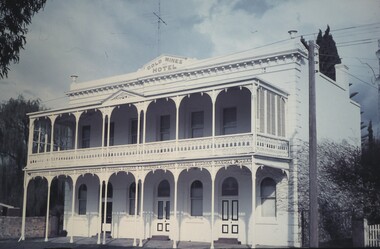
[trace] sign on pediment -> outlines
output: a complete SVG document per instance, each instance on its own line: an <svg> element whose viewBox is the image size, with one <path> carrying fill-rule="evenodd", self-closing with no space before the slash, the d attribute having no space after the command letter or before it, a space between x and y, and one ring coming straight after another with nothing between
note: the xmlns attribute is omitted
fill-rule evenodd
<svg viewBox="0 0 380 249"><path fill-rule="evenodd" d="M191 63L197 60L184 57L182 57L165 55L161 55L161 56L151 61L145 65L139 70L143 70L146 71L151 74L153 74L167 72L175 70Z"/></svg>

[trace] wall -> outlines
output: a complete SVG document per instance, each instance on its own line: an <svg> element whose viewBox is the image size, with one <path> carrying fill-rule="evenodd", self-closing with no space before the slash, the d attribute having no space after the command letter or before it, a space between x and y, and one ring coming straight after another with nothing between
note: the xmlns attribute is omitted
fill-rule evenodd
<svg viewBox="0 0 380 249"><path fill-rule="evenodd" d="M18 239L21 235L21 229L22 217L0 216L0 239ZM45 217L26 217L25 236L27 238L41 237L45 237L46 219ZM57 231L56 232L57 224L57 217L49 217L49 236L56 235Z"/></svg>

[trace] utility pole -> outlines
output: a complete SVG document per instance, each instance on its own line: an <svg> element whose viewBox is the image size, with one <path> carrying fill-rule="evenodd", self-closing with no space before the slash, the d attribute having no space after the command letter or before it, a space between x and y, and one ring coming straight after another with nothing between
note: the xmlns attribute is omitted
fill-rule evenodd
<svg viewBox="0 0 380 249"><path fill-rule="evenodd" d="M309 214L310 224L309 230L310 236L310 248L319 248L319 242L318 240L319 236L318 225L319 221L318 204L318 193L317 170L317 143L316 120L316 95L315 76L316 72L315 67L315 42L311 39L307 45L303 37L302 36L301 41L308 50L309 72L309 204L310 216Z"/></svg>

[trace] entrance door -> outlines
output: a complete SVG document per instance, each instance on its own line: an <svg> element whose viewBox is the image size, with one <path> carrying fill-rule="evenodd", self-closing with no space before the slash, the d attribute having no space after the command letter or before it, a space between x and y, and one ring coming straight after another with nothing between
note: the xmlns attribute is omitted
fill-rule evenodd
<svg viewBox="0 0 380 249"><path fill-rule="evenodd" d="M168 236L170 231L170 212L171 208L170 201L170 185L168 181L166 180L162 180L158 186L157 193L157 197L155 203L155 233L158 235L163 235Z"/></svg>
<svg viewBox="0 0 380 249"><path fill-rule="evenodd" d="M239 208L238 187L238 183L236 179L232 177L228 177L223 181L222 185L222 189L220 207L220 212L222 217L221 226L221 237L226 238L237 238L239 233Z"/></svg>
<svg viewBox="0 0 380 249"><path fill-rule="evenodd" d="M158 234L163 235L167 235L170 231L170 200L167 198L158 198L157 203L157 223L156 227Z"/></svg>
<svg viewBox="0 0 380 249"><path fill-rule="evenodd" d="M239 217L238 218L239 209L239 203L237 199L231 198L223 198L221 203L222 213L222 236L228 238L236 238L239 232L239 227L238 223Z"/></svg>

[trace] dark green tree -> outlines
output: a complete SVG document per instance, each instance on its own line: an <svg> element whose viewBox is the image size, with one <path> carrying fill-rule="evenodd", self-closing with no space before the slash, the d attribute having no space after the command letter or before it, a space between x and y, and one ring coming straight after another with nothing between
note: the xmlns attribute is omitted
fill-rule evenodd
<svg viewBox="0 0 380 249"><path fill-rule="evenodd" d="M322 32L320 29L319 31L316 42L319 46L319 56L320 72L324 74L330 78L334 80L336 80L336 76L335 65L341 63L341 60L339 56L335 42L331 34L330 33L330 28L328 25L325 31L324 35L322 37Z"/></svg>
<svg viewBox="0 0 380 249"><path fill-rule="evenodd" d="M19 61L19 55L20 49L23 49L26 42L26 35L28 31L27 26L31 23L31 19L35 13L39 11L45 4L46 0L2 0L0 3L0 64L0 78L7 77L9 69L8 66L11 62L16 63Z"/></svg>
<svg viewBox="0 0 380 249"><path fill-rule="evenodd" d="M27 147L29 131L29 120L26 113L40 111L41 109L40 100L25 100L21 95L16 99L11 98L6 102L0 103L0 172L1 176L0 193L0 202L4 202L8 204L20 207L22 199L23 187L23 173L22 169L26 166L27 156Z"/></svg>

